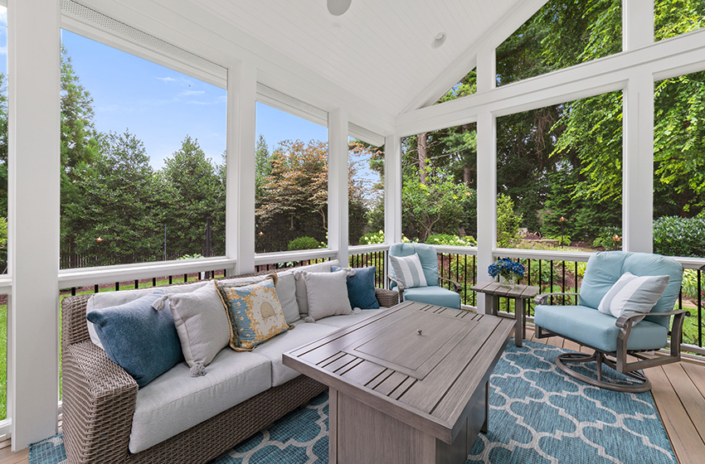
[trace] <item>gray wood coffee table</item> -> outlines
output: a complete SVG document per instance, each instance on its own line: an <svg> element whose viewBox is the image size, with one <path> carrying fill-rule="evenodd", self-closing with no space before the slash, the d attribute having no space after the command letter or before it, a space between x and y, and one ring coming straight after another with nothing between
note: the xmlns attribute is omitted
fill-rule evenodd
<svg viewBox="0 0 705 464"><path fill-rule="evenodd" d="M510 337L515 325L513 320L413 302L405 302L369 319L284 354L282 359L285 365L329 386L329 463L382 464L464 463L480 431L487 431L488 389L489 378Z"/></svg>

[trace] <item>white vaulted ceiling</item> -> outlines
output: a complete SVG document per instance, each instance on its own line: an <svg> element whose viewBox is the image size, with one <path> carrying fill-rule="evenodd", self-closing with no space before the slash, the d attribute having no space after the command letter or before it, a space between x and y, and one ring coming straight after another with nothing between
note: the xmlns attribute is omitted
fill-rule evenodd
<svg viewBox="0 0 705 464"><path fill-rule="evenodd" d="M351 121L383 135L391 132L398 114L431 104L473 68L475 55L482 44L491 48L497 46L548 0L353 0L350 9L340 17L328 14L325 0L62 0L62 5L76 2L136 29L224 67L248 60L256 66L260 83L325 111L338 107L346 107ZM65 19L65 26L81 34L85 24ZM447 37L441 47L433 48L433 40L440 33Z"/></svg>
<svg viewBox="0 0 705 464"><path fill-rule="evenodd" d="M191 0L205 10L227 21L237 28L332 81L360 98L384 108L395 115L402 112L412 100L510 11L520 0L353 0L350 8L344 15L336 17L328 13L325 0ZM437 49L432 47L433 39L440 31L446 34L445 43Z"/></svg>

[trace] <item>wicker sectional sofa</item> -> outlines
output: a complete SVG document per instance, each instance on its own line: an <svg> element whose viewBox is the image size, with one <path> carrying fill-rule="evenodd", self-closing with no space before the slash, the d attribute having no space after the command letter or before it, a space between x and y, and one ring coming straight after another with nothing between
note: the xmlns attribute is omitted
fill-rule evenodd
<svg viewBox="0 0 705 464"><path fill-rule="evenodd" d="M104 351L90 340L86 322L86 306L90 295L66 297L62 303L63 432L68 463L204 463L215 458L326 390L325 386L283 366L280 358L282 353L377 314L379 310L323 319L314 324L299 321L295 329L278 336L258 347L251 353L237 353L227 348L220 352L211 365L215 373L195 379L187 377L188 367L182 363L140 390L130 375L110 360ZM377 288L376 295L382 307L392 307L397 301L397 292ZM191 393L206 398L188 403ZM183 388L194 390L181 393L172 393ZM192 422L198 422L186 429L182 429ZM187 399L168 396L183 396Z"/></svg>

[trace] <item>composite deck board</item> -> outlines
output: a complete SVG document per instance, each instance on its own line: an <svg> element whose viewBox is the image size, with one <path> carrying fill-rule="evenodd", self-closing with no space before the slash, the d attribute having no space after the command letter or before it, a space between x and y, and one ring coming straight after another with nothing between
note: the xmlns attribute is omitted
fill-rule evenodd
<svg viewBox="0 0 705 464"><path fill-rule="evenodd" d="M690 380L690 378L683 368L682 364L669 364L662 367L679 399L695 428L700 436L701 440L705 441L705 399L696 386ZM701 457L705 462L705 454Z"/></svg>

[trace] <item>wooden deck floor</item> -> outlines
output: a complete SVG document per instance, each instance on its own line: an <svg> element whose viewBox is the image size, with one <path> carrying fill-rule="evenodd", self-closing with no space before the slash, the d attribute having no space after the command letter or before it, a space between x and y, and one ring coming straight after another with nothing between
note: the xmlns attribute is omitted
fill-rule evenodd
<svg viewBox="0 0 705 464"><path fill-rule="evenodd" d="M653 397L677 458L680 464L702 464L705 460L705 362L685 360L681 363L648 369L646 373L653 385L652 391ZM10 440L0 441L0 464L28 464L28 449L13 453L10 449ZM535 342L548 344L578 351L589 352L590 350L563 338L535 339L532 325L527 324L527 339Z"/></svg>

